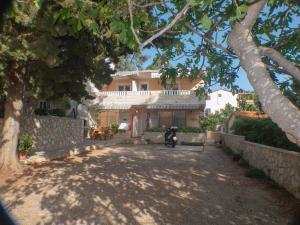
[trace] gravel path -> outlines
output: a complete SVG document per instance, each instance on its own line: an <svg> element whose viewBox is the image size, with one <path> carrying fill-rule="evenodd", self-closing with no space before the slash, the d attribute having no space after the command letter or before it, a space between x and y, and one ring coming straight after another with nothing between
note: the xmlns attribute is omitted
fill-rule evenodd
<svg viewBox="0 0 300 225"><path fill-rule="evenodd" d="M14 179L0 182L0 195L20 225L51 224L77 225L92 224L156 224L229 225L256 225L286 225L290 219L292 211L299 202L284 191L272 188L269 182L246 178L244 174L245 170L240 167L220 150L211 146L207 146L205 152L198 152L157 150L157 146L116 146L94 151L64 160L53 161L49 163L33 167L29 167L25 173Z"/></svg>

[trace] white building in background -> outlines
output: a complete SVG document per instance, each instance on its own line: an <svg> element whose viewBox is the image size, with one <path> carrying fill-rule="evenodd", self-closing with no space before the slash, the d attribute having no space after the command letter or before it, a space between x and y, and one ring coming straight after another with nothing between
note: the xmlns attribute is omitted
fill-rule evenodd
<svg viewBox="0 0 300 225"><path fill-rule="evenodd" d="M208 114L213 114L220 111L225 108L226 104L229 104L234 107L237 107L237 95L234 95L229 91L221 89L219 89L211 93L207 96L205 109L204 112L205 116L210 115Z"/></svg>

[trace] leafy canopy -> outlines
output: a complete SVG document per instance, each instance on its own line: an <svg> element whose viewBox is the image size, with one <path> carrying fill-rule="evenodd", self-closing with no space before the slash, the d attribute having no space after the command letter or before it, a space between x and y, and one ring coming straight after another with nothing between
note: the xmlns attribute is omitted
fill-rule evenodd
<svg viewBox="0 0 300 225"><path fill-rule="evenodd" d="M74 99L79 99L88 95L85 89L85 83L90 80L100 87L102 84L111 82L110 75L114 72L110 67L110 63L117 61L119 56L128 54L133 51L118 33L114 33L115 26L112 22L113 10L105 1L100 2L96 1L83 0L71 1L50 1L37 0L33 1L14 1L9 10L0 23L0 88L5 91L8 71L10 62L15 61L19 64L27 68L27 72L24 78L28 89L32 90L37 95L49 99L61 98L65 95Z"/></svg>

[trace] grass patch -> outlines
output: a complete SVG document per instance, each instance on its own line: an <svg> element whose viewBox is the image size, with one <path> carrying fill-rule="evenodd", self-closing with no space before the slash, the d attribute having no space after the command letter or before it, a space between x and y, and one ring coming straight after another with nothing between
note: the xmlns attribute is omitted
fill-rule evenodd
<svg viewBox="0 0 300 225"><path fill-rule="evenodd" d="M243 167L249 167L249 162L243 158L241 158L238 160L238 164Z"/></svg>
<svg viewBox="0 0 300 225"><path fill-rule="evenodd" d="M266 178L266 175L264 171L260 169L255 168L251 168L253 169L248 170L245 175L246 177L253 178L257 178L262 179Z"/></svg>
<svg viewBox="0 0 300 225"><path fill-rule="evenodd" d="M232 150L228 147L224 147L226 148L223 148L223 150L225 153L226 154L230 156L232 156L234 154Z"/></svg>

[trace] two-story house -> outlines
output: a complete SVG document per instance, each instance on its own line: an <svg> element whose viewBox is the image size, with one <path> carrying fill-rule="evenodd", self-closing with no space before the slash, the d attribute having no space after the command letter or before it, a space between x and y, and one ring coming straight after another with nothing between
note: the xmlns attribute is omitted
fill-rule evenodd
<svg viewBox="0 0 300 225"><path fill-rule="evenodd" d="M228 104L236 108L237 106L237 95L232 94L232 92L226 90L220 89L214 91L207 96L205 107L205 116L210 115L208 114L213 114L217 112L221 112L226 106Z"/></svg>
<svg viewBox="0 0 300 225"><path fill-rule="evenodd" d="M201 83L202 79L190 80L186 78L177 78L175 83L168 83L165 87L161 85L160 73L156 70L145 70L141 71L135 71L121 72L117 73L112 76L113 80L109 85L103 87L101 91L98 91L94 88L91 89L96 98L89 103L89 107L100 110L98 118L99 126L109 126L113 124L127 123L133 137L141 136L145 129L150 128L175 126L182 127L200 127L200 117L203 113L205 105L205 101L199 99L195 94L195 90Z"/></svg>

